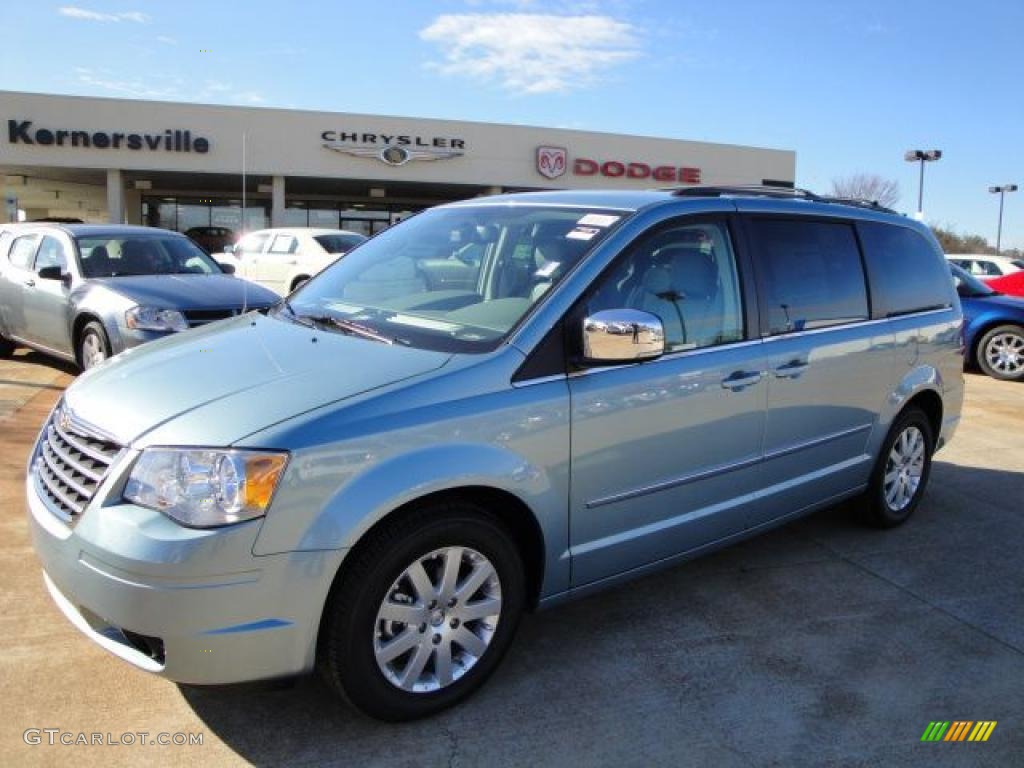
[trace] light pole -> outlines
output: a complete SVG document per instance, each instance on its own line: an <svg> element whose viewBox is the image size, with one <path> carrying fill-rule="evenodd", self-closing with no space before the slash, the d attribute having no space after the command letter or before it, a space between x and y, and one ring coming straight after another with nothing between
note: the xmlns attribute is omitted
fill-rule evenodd
<svg viewBox="0 0 1024 768"><path fill-rule="evenodd" d="M1000 186L993 186L989 187L989 193L997 193L1000 195L999 214L997 234L997 242L996 249L998 255L1001 251L1001 232L1003 216L1004 198L1006 192L1014 192L1018 190L1017 184L1007 184Z"/></svg>
<svg viewBox="0 0 1024 768"><path fill-rule="evenodd" d="M905 153L905 160L909 162L920 162L919 186L918 207L918 219L923 219L923 195L924 169L925 163L939 160L942 156L942 150L910 150Z"/></svg>

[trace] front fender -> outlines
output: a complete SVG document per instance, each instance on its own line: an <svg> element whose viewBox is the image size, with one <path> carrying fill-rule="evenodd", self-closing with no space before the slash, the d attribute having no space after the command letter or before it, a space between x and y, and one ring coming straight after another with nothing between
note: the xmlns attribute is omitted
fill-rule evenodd
<svg viewBox="0 0 1024 768"><path fill-rule="evenodd" d="M491 445L464 444L433 447L398 456L376 465L349 483L327 502L323 511L293 548L302 550L343 548L352 546L375 524L391 511L409 502L440 491L471 486L486 486L511 493L532 509L536 503L542 504L553 487L545 471L513 453Z"/></svg>

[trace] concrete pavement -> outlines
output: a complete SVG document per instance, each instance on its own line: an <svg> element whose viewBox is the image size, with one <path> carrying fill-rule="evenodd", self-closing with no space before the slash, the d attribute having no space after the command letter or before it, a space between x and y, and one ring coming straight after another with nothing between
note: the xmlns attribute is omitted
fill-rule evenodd
<svg viewBox="0 0 1024 768"><path fill-rule="evenodd" d="M249 687L192 691L144 674L97 648L68 624L46 594L28 538L22 487L25 456L47 411L71 377L67 371L32 354L1 362L0 429L0 764L146 764L411 766L538 765L781 765L1024 765L1024 505L1024 387L970 375L964 423L952 444L937 457L927 498L910 524L887 533L864 529L851 520L852 505L840 506L727 550L556 610L527 617L509 657L490 683L470 702L433 720L397 726L370 721L337 704L313 678L283 691ZM58 728L66 732L203 733L202 746L66 746L23 743L27 728ZM987 744L919 743L931 720L997 720L998 724Z"/></svg>

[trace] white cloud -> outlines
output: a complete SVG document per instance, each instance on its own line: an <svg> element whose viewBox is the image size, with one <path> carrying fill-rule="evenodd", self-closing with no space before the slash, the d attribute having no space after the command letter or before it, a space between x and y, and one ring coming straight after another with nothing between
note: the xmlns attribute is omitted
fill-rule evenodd
<svg viewBox="0 0 1024 768"><path fill-rule="evenodd" d="M63 6L58 9L59 14L72 18L91 21L104 22L112 22L129 21L137 23L148 23L149 17L140 11L131 11L112 13L99 12L75 6Z"/></svg>
<svg viewBox="0 0 1024 768"><path fill-rule="evenodd" d="M109 70L74 67L77 81L93 92L100 92L127 98L169 101L227 103L246 105L261 105L267 103L266 97L260 92L238 88L228 81L206 80L200 88L186 88L186 80L179 76L141 77L119 78Z"/></svg>
<svg viewBox="0 0 1024 768"><path fill-rule="evenodd" d="M439 46L445 61L432 65L445 74L461 75L484 81L498 80L504 88L520 93L543 93L565 91L595 83L606 70L637 57L640 53L636 30L630 24L602 15L486 14L440 15L420 33L420 37Z"/></svg>

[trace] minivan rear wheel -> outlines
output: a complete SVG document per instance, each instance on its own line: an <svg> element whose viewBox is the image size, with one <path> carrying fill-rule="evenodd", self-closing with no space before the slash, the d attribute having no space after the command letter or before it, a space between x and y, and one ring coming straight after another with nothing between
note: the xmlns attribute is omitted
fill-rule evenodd
<svg viewBox="0 0 1024 768"><path fill-rule="evenodd" d="M989 330L979 342L977 350L977 361L982 371L993 378L1014 381L1024 381L1024 328L1016 325L1002 325Z"/></svg>
<svg viewBox="0 0 1024 768"><path fill-rule="evenodd" d="M321 627L319 666L329 684L355 707L376 718L394 722L430 716L467 698L494 671L512 641L526 599L523 563L514 541L501 522L478 505L464 502L432 504L386 524L357 549L329 597Z"/></svg>
<svg viewBox="0 0 1024 768"><path fill-rule="evenodd" d="M15 350L16 346L14 343L0 334L0 359L7 358L11 356Z"/></svg>
<svg viewBox="0 0 1024 768"><path fill-rule="evenodd" d="M932 426L926 414L916 407L911 407L900 414L891 428L881 450L865 501L864 516L866 522L877 527L890 528L904 523L915 511L924 493L930 473L934 442Z"/></svg>

